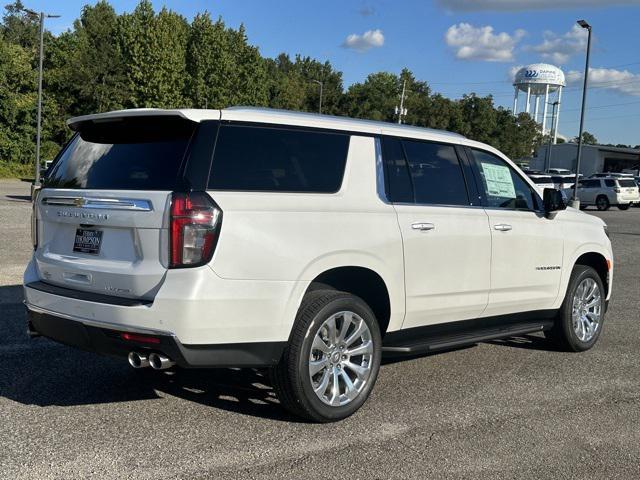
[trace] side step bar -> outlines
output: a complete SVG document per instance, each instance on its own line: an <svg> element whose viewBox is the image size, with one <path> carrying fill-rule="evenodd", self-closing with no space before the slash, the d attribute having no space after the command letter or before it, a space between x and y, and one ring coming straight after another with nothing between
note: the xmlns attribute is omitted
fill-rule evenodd
<svg viewBox="0 0 640 480"><path fill-rule="evenodd" d="M538 332L552 327L553 321L520 322L508 325L462 330L454 333L441 330L430 332L426 330L417 333L410 338L393 338L385 339L382 350L386 353L390 353L407 355L425 353L474 344L480 342ZM423 329L410 329L414 331Z"/></svg>

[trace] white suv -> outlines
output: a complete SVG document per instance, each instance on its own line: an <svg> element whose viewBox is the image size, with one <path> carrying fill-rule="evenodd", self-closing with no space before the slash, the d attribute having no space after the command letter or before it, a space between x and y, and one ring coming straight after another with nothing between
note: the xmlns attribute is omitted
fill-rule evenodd
<svg viewBox="0 0 640 480"><path fill-rule="evenodd" d="M640 196L638 186L633 178L613 177L609 178L591 178L578 181L578 195L582 206L595 205L598 210L607 210L612 206L616 206L621 210L627 210L632 204L636 204L640 202ZM571 188L567 190L572 192Z"/></svg>
<svg viewBox="0 0 640 480"><path fill-rule="evenodd" d="M29 332L91 351L128 358L133 367L268 367L281 403L294 413L316 421L334 421L350 415L365 402L376 380L383 351L396 355L430 352L491 339L542 331L570 351L591 349L601 333L612 280L612 250L602 220L565 207L560 191L547 189L542 199L532 182L498 150L452 133L383 123L261 109L233 108L224 110L129 110L74 118L68 122L76 134L58 155L35 202L35 251L23 277Z"/></svg>

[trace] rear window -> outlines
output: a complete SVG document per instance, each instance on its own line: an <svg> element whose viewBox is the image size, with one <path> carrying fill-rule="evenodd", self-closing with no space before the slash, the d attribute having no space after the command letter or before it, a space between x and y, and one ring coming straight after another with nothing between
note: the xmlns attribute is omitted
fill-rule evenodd
<svg viewBox="0 0 640 480"><path fill-rule="evenodd" d="M80 130L58 156L47 173L47 177L44 181L44 187L57 188L133 190L172 190L176 186L180 170L190 141L197 127L196 123L174 117L134 117L100 123L96 122L82 125Z"/></svg>
<svg viewBox="0 0 640 480"><path fill-rule="evenodd" d="M628 179L623 179L625 180L618 180L620 187L626 188L637 187L636 181Z"/></svg>
<svg viewBox="0 0 640 480"><path fill-rule="evenodd" d="M342 182L348 151L350 135L308 130L287 129L241 125L224 125L220 127L209 179L209 189L218 190L333 193L339 190Z"/></svg>

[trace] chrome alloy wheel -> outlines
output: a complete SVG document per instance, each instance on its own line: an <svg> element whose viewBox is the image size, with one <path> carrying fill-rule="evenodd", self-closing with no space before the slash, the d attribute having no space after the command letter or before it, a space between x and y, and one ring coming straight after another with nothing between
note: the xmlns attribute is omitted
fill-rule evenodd
<svg viewBox="0 0 640 480"><path fill-rule="evenodd" d="M574 294L572 306L572 323L574 331L579 340L583 342L589 342L595 335L600 327L602 308L602 297L600 289L596 281L591 278L585 278L579 284Z"/></svg>
<svg viewBox="0 0 640 480"><path fill-rule="evenodd" d="M356 313L348 311L341 311L329 317L320 327L315 335L311 348L309 360L309 371L312 387L319 399L324 403L331 406L344 406L356 398L366 385L371 375L374 347L370 330L365 321Z"/></svg>

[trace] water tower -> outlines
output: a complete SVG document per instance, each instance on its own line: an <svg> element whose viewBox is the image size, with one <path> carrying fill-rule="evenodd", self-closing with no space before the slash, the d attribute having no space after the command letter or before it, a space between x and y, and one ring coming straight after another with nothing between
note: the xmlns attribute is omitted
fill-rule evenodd
<svg viewBox="0 0 640 480"><path fill-rule="evenodd" d="M566 84L564 74L560 68L547 64L538 63L529 65L522 68L516 73L513 84L515 88L513 114L516 115L518 111L518 100L520 91L526 92L525 112L530 114L532 99L534 99L534 111L533 118L538 123L539 105L540 97L543 97L542 130L543 134L547 133L546 125L547 123L547 109L549 105L549 94L556 92L557 108L552 110L551 127L552 131L548 132L553 135L553 143L556 143L558 123L562 90Z"/></svg>

